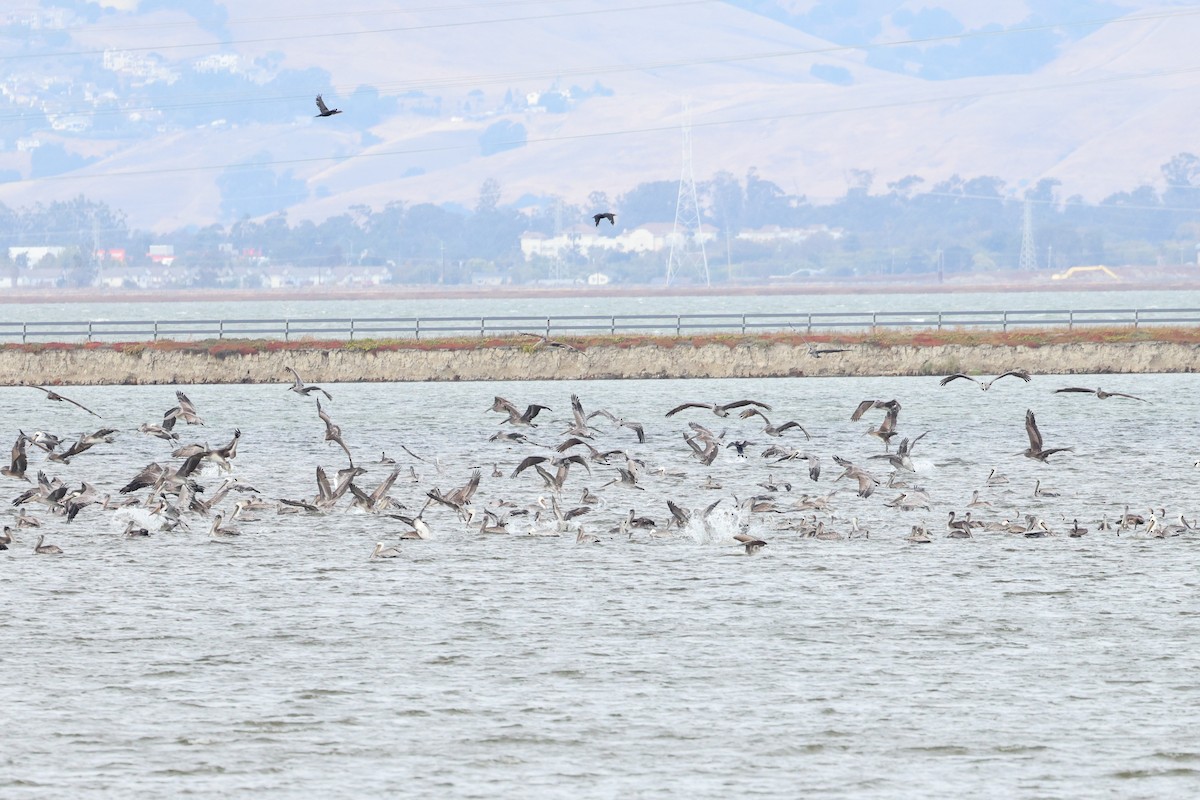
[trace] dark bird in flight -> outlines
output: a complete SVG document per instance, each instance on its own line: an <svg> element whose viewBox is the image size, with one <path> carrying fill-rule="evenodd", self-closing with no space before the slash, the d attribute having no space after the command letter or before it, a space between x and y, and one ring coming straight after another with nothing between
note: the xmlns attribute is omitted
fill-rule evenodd
<svg viewBox="0 0 1200 800"><path fill-rule="evenodd" d="M338 113L342 113L340 109L329 109L323 100L322 95L317 94L315 101L320 113L315 117L328 117Z"/></svg>
<svg viewBox="0 0 1200 800"><path fill-rule="evenodd" d="M1118 392L1108 392L1098 388L1094 389L1079 387L1068 387L1055 390L1055 393L1062 393L1066 392L1075 393L1086 393L1095 394L1098 399L1106 399L1112 397L1120 397L1127 398L1144 402L1150 402L1142 398L1129 394Z"/></svg>
<svg viewBox="0 0 1200 800"><path fill-rule="evenodd" d="M31 385L31 387L45 392L49 401L64 401L76 406L81 409L94 416L100 417L100 415L79 403L42 386Z"/></svg>
<svg viewBox="0 0 1200 800"><path fill-rule="evenodd" d="M1049 456L1055 453L1074 450L1070 447L1043 449L1043 440L1037 425L1033 411L1029 409L1026 414L1025 428L1030 442L1030 447L1025 450L1023 455L1040 461L1045 462Z"/></svg>
<svg viewBox="0 0 1200 800"><path fill-rule="evenodd" d="M615 213L609 212L604 213L598 213L592 216L597 228L602 220L607 219L611 225L615 225Z"/></svg>

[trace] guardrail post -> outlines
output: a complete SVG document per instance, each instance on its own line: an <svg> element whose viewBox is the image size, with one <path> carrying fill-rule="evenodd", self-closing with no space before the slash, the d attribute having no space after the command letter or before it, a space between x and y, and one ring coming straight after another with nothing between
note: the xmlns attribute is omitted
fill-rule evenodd
<svg viewBox="0 0 1200 800"><path fill-rule="evenodd" d="M224 319L218 321L218 338L223 340L224 324Z"/></svg>
<svg viewBox="0 0 1200 800"><path fill-rule="evenodd" d="M353 342L355 335L355 321L353 318L350 320L349 335L349 340Z"/></svg>
<svg viewBox="0 0 1200 800"><path fill-rule="evenodd" d="M290 320L285 319L284 324L284 340L289 342L290 336Z"/></svg>
<svg viewBox="0 0 1200 800"><path fill-rule="evenodd" d="M874 333L877 327L877 312L872 312L871 317L871 332Z"/></svg>
<svg viewBox="0 0 1200 800"><path fill-rule="evenodd" d="M1007 317L1007 310L1002 312L1002 331L1007 333L1007 326L1008 322Z"/></svg>
<svg viewBox="0 0 1200 800"><path fill-rule="evenodd" d="M420 339L421 329L421 322L420 318L416 318L415 321L414 334L414 338L418 340Z"/></svg>
<svg viewBox="0 0 1200 800"><path fill-rule="evenodd" d="M91 342L93 338L93 322L89 320L87 330L87 341Z"/></svg>
<svg viewBox="0 0 1200 800"><path fill-rule="evenodd" d="M480 317L480 337L482 338L486 336L486 318Z"/></svg>
<svg viewBox="0 0 1200 800"><path fill-rule="evenodd" d="M745 335L747 330L746 326L747 324L746 320L746 316L744 313L741 317L741 331L742 335Z"/></svg>
<svg viewBox="0 0 1200 800"><path fill-rule="evenodd" d="M1073 310L1068 310L1068 329L1071 330L1073 329Z"/></svg>
<svg viewBox="0 0 1200 800"><path fill-rule="evenodd" d="M807 320L806 333L811 335L812 331L812 314L810 311L807 315Z"/></svg>
<svg viewBox="0 0 1200 800"><path fill-rule="evenodd" d="M1133 326L1136 331L1139 327L1139 310L1135 309L1134 311Z"/></svg>
<svg viewBox="0 0 1200 800"><path fill-rule="evenodd" d="M616 332L616 318L614 314L610 319L610 334L615 336Z"/></svg>
<svg viewBox="0 0 1200 800"><path fill-rule="evenodd" d="M23 322L22 325L22 342L23 344L27 343L27 323Z"/></svg>
<svg viewBox="0 0 1200 800"><path fill-rule="evenodd" d="M153 321L152 337L152 341L158 341L158 328L159 324L157 320Z"/></svg>
<svg viewBox="0 0 1200 800"><path fill-rule="evenodd" d="M937 329L939 332L942 330L943 322L943 316L940 310L937 315Z"/></svg>
<svg viewBox="0 0 1200 800"><path fill-rule="evenodd" d="M547 339L550 338L551 332L551 319L547 316L545 323L545 335Z"/></svg>
<svg viewBox="0 0 1200 800"><path fill-rule="evenodd" d="M677 337L681 336L681 315L676 314L676 335Z"/></svg>

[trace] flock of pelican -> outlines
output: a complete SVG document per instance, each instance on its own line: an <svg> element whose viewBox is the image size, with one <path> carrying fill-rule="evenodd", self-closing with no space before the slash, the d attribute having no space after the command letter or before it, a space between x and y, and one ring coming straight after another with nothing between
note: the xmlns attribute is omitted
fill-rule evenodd
<svg viewBox="0 0 1200 800"><path fill-rule="evenodd" d="M852 424L881 413L862 433L878 440L881 451L858 461L816 451L800 421L770 422L771 405L760 399L711 399L676 403L657 420L633 421L608 408L588 408L573 394L568 417L542 402L519 404L498 395L485 413L497 413L495 434L473 447L477 458L456 477L436 458L401 445L405 466L382 451L378 460L357 458L335 417L332 393L307 383L289 366L296 422L311 418L312 440L337 446L345 465L314 465L315 491L311 496L287 497L248 484L236 475L241 427L222 445L186 441L186 433L206 424L193 401L181 390L162 417L127 432L159 438L170 446L170 456L106 480L64 480L60 473L95 448L108 445L127 433L108 426L74 436L18 429L4 477L25 487L11 499L12 518L0 537L0 550L13 548L28 529L39 529L34 554L61 555L65 548L46 542L46 530L60 537L107 512L138 508L142 514L127 521L120 535L132 540L204 530L211 542L234 543L265 513L319 517L340 512L364 514L380 537L368 558L389 560L403 556L402 541L435 538L435 528L481 536L572 536L579 545L685 537L755 555L768 545L769 535L828 540L871 537L852 505L888 494L882 506L896 513L931 510L934 501L921 483L912 452L929 431L907 435L901 430L901 403L896 399L865 399L845 411ZM944 534L931 525L897 523L907 542L928 543L938 536L961 540L987 533L1034 538L1084 536L1090 528L1075 518L1058 530L1035 513L996 518L986 494L1009 481L993 468L965 502L949 511ZM1091 523L1097 529L1158 539L1196 531L1183 515L1171 523L1164 508L1139 515L1126 509ZM710 497L724 488L709 470L719 459L759 465L768 474L745 496ZM1044 463L1072 452L1073 444L1046 447L1032 408L1025 413L1026 457ZM941 379L942 387L956 380L975 382L985 392L1000 378L1033 379L1026 371L1012 370L986 381L960 373ZM1129 394L1067 386L1055 392L1149 402ZM32 385L51 401L67 403L94 417L102 415L52 389ZM652 436L660 459L666 449L679 457L653 465L642 448ZM1031 495L1034 499L1058 496L1038 478ZM376 481L366 477L380 468L386 473ZM823 470L827 458L837 469ZM771 443L753 441L762 433ZM42 461L35 471L30 456Z"/></svg>

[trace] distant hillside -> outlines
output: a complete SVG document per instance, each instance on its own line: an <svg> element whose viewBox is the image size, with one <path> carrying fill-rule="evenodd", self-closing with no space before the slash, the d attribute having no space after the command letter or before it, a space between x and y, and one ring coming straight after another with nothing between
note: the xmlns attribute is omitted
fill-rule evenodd
<svg viewBox="0 0 1200 800"><path fill-rule="evenodd" d="M1193 8L1130 3L1071 3L1070 19L1050 14L1060 3L1009 0L986 5L948 0L914 11L912 2L611 2L458 4L444 11L340 13L312 0L152 1L108 4L60 1L54 8L6 13L0 102L0 202L13 207L83 195L123 210L137 228L168 229L287 212L290 219L326 219L357 205L446 201L473 206L485 179L498 180L504 202L537 203L557 196L581 204L595 190L614 198L642 181L679 179L682 103L689 102L696 178L751 170L813 201L842 196L850 186L882 187L911 174L936 182L952 175L996 175L1015 187L1055 177L1063 193L1093 200L1159 178L1159 166L1180 151L1196 150L1192 105L1182 100L1194 79L1187 57L1200 35L1200 14ZM319 92L345 113L316 120L313 97ZM919 45L886 42L958 36ZM1108 24L1090 27L1065 23L1101 19Z"/></svg>

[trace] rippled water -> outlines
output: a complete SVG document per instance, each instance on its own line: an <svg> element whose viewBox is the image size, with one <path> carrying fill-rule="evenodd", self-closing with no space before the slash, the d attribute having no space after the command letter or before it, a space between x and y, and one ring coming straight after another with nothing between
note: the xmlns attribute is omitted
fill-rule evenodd
<svg viewBox="0 0 1200 800"><path fill-rule="evenodd" d="M444 507L426 511L435 539L400 543L402 559L369 561L374 542L396 543L401 523L341 506L321 518L264 513L232 544L209 544L204 519L192 518L192 529L128 541L119 535L127 519L148 520L144 510L85 509L71 524L34 506L62 557L34 556L31 529L0 560L5 614L0 618L1 796L524 797L1186 797L1200 780L1198 536L1157 539L1095 530L1100 515L1163 507L1171 519L1198 514L1192 462L1199 456L1191 375L1005 378L985 393L962 380L941 388L935 378L334 385L327 407L367 474L357 480L369 491L386 474L381 449L421 475L421 484L398 482L390 494L415 510L433 485L447 491L483 467L475 508L504 497L525 506L548 494L533 469L509 478L514 466L538 447L487 442L502 417L487 411L495 394L551 406L529 436L555 444L570 417L570 395L646 425L647 444L597 418L596 447L623 447L648 462L641 489L603 488L604 504L580 519L601 545L524 534L531 523L515 520L511 536L480 536ZM233 473L271 497L313 497L315 466L343 467L345 458L325 443L313 403L278 386L184 386L209 424L184 430L184 439L224 445L236 425L245 432ZM166 387L83 387L62 392L101 413L121 434L62 466L30 453L31 468L113 492L170 447L134 430L175 403ZM914 447L917 478L934 499L930 511L900 512L883 506L898 489L858 498L830 459L836 453L887 477L879 441L862 433L881 413L849 422L858 400L899 398L901 435L931 432ZM799 420L814 437L781 440L819 452L825 468L814 485L803 462L772 464L757 455L771 442L756 422L694 409L666 419L663 412L684 400L728 402L745 396L770 403L772 421ZM870 538L819 542L787 529L796 515L732 513L768 477L793 484L778 503L839 488L826 524L845 533L856 516ZM77 435L101 422L23 388L3 388L0 415L10 429ZM1041 540L981 531L970 541L943 538L949 509L963 513L975 488L995 507L973 509L984 520L1039 514L1058 535ZM693 510L720 499L712 536L695 527L661 536L608 533L631 507L665 525L667 497ZM682 434L690 420L753 442L744 460L727 448L710 468L689 459ZM1044 465L1022 457L1025 408L1034 408L1048 447L1075 447ZM595 464L591 476L573 466L562 496L566 506L617 475L615 467ZM1095 385L1148 397L1152 404L1051 393L1063 385ZM742 523L770 544L747 558L729 537ZM915 522L935 533L929 546L903 541ZM1074 517L1093 531L1079 540L1064 535ZM1006 486L984 486L992 467L1010 477ZM1033 498L1036 478L1062 496ZM200 480L212 492L220 478L207 469ZM12 497L26 485L3 477ZM400 446L442 466L413 461ZM723 489L698 488L709 474Z"/></svg>

